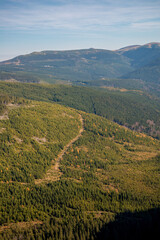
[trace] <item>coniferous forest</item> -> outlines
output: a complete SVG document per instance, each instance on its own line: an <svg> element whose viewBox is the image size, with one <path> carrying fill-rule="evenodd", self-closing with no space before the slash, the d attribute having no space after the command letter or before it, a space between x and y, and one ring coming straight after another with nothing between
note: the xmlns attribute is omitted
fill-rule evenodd
<svg viewBox="0 0 160 240"><path fill-rule="evenodd" d="M160 235L160 40L160 0L137 0L131 1L89 0L0 0L0 240L158 240Z"/></svg>
<svg viewBox="0 0 160 240"><path fill-rule="evenodd" d="M75 88L69 91L69 87L55 85L54 90L50 87L50 93L46 86L1 83L0 110L0 239L77 239L154 239L159 233L160 184L159 179L160 149L160 143L157 137L147 135L142 131L134 131L113 121L103 114L92 111L89 107L94 106L97 111L101 109L101 105L97 96L91 98L92 90L85 99L80 90ZM158 105L155 99L153 107L147 112L158 125L157 111ZM123 119L127 120L130 125L132 117L124 111ZM116 98L112 98L112 93L105 92L105 96L112 102ZM71 102L74 96L75 89L78 93L71 107ZM146 116L138 114L139 121L143 121ZM86 102L90 97L94 103ZM29 93L28 87L35 89ZM117 93L117 98L123 97ZM138 109L142 109L143 103ZM39 88L43 89L40 94ZM112 111L110 116L116 112ZM84 105L87 109L82 109Z"/></svg>

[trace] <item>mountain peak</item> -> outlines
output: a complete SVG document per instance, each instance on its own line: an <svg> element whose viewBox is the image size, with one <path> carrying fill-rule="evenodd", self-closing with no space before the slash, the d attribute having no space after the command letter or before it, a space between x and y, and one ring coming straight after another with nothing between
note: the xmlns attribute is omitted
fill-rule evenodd
<svg viewBox="0 0 160 240"><path fill-rule="evenodd" d="M141 45L130 45L132 46L127 46L119 49L115 51L118 52L124 52L129 50L136 49L139 47L141 47Z"/></svg>
<svg viewBox="0 0 160 240"><path fill-rule="evenodd" d="M149 43L142 45L133 45L121 48L115 51L118 53L123 54L125 52L135 50L142 47L149 48L156 47L160 47L160 43L158 42L153 42Z"/></svg>
<svg viewBox="0 0 160 240"><path fill-rule="evenodd" d="M144 46L149 48L156 47L154 46L160 47L160 43L158 42L153 42L143 45Z"/></svg>

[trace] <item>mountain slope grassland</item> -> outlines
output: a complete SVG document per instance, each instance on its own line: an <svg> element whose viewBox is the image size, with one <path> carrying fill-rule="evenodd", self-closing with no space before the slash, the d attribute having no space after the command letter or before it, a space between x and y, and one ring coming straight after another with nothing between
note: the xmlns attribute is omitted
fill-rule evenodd
<svg viewBox="0 0 160 240"><path fill-rule="evenodd" d="M87 112L92 113L105 117L110 120L114 121L122 125L124 125L134 130L147 133L149 135L159 138L160 136L160 103L159 98L152 96L141 91L118 91L100 90L84 87L80 87L60 85L53 85L31 84L12 83L8 83L0 82L0 86L1 92L8 94L12 96L16 96L34 100L51 102L55 102L80 110Z"/></svg>
<svg viewBox="0 0 160 240"><path fill-rule="evenodd" d="M8 113L8 119L0 121L1 137L1 163L0 168L1 178L0 187L1 191L0 216L1 228L0 226L1 239L96 239L97 234L101 232L101 228L107 224L113 222L118 214L123 214L125 220L128 217L127 213L140 213L144 217L146 212L148 212L148 218L141 222L139 226L148 223L152 223L152 220L155 215L148 210L153 209L158 214L157 210L160 206L159 191L159 163L160 145L159 141L143 134L133 132L106 119L92 114L89 114L55 104L44 103L32 101L28 101L20 105L13 103L9 106ZM56 157L63 151L70 141L72 142L65 151L59 163L58 169L60 174L57 179L35 183L35 179L43 179L47 171L52 168L52 164L56 163ZM130 237L130 232L125 229L125 233L128 238ZM133 223L137 219L137 215L132 219ZM80 136L79 134L82 127L84 129ZM113 233L118 234L116 227ZM83 120L83 126L80 118L80 114ZM74 141L72 141L77 135L79 137Z"/></svg>

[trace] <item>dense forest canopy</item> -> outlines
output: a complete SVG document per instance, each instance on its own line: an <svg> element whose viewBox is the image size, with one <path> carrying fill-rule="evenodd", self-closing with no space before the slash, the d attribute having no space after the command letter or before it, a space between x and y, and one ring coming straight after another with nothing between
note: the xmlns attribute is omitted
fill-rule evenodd
<svg viewBox="0 0 160 240"><path fill-rule="evenodd" d="M0 180L0 219L1 223L0 232L0 239L97 239L105 239L105 236L120 234L124 237L121 230L117 227L118 221L121 225L121 220L126 221L128 217L132 219L125 232L129 239L132 229L136 227L135 238L141 234L140 228L144 229L144 223L150 226L158 232L158 225L154 225L159 215L159 174L158 170L160 158L160 142L144 134L134 132L102 117L80 111L56 104L20 99L14 99L11 104L6 106L8 117L0 121L1 151ZM58 156L68 144L58 163ZM144 221L139 220L137 225L137 216ZM148 236L153 231L149 229ZM82 134L78 133L83 129ZM68 145L71 140L72 144ZM77 136L76 140L72 141Z"/></svg>
<svg viewBox="0 0 160 240"><path fill-rule="evenodd" d="M51 85L33 84L11 83L6 83L0 82L0 86L1 92L14 96L23 97L23 98L41 101L54 102L80 110L87 112L92 113L105 117L110 120L114 121L120 124L140 132L144 132L154 137L160 138L160 102L158 97L152 96L141 91L126 91L122 92L118 91L101 90L93 89L85 87L81 87L61 85Z"/></svg>

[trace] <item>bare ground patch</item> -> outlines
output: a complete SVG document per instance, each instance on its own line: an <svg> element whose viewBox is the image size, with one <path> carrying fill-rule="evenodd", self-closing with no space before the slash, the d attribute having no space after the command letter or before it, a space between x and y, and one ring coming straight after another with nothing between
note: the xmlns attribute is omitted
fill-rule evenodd
<svg viewBox="0 0 160 240"><path fill-rule="evenodd" d="M68 114L64 112L63 111L62 116L65 117L66 116L70 118L75 118L73 116Z"/></svg>
<svg viewBox="0 0 160 240"><path fill-rule="evenodd" d="M18 228L21 229L26 229L30 227L32 227L38 225L42 225L43 223L42 221L36 220L38 221L23 222L14 223L10 223L9 225L0 226L0 232L4 232L6 230L11 229L13 230Z"/></svg>
<svg viewBox="0 0 160 240"><path fill-rule="evenodd" d="M88 148L86 146L82 146L80 147L76 147L77 152L80 153L78 152L82 151L86 153L88 152Z"/></svg>
<svg viewBox="0 0 160 240"><path fill-rule="evenodd" d="M8 109L9 110L7 110L3 113L4 114L0 116L0 120L8 120L9 119L8 112L10 111L7 111L15 108L20 107L20 106L21 105L17 104L10 103L6 105Z"/></svg>
<svg viewBox="0 0 160 240"><path fill-rule="evenodd" d="M0 133L2 133L7 129L5 128L1 128L0 131Z"/></svg>
<svg viewBox="0 0 160 240"><path fill-rule="evenodd" d="M41 138L35 136L33 137L31 138L40 144L43 144L47 142L47 139L45 137Z"/></svg>
<svg viewBox="0 0 160 240"><path fill-rule="evenodd" d="M14 138L18 144L22 144L23 140L19 138L16 136L14 136Z"/></svg>
<svg viewBox="0 0 160 240"><path fill-rule="evenodd" d="M145 160L151 159L157 156L160 152L160 151L150 152L137 152L139 151L131 153L128 152L128 156L130 156L132 160L142 161L142 160L146 161Z"/></svg>
<svg viewBox="0 0 160 240"><path fill-rule="evenodd" d="M102 186L103 190L107 191L108 192L114 192L118 193L119 192L118 189L111 184L105 185L104 183Z"/></svg>
<svg viewBox="0 0 160 240"><path fill-rule="evenodd" d="M8 111L6 111L3 113L4 114L0 116L0 120L8 120L9 119L8 115Z"/></svg>

